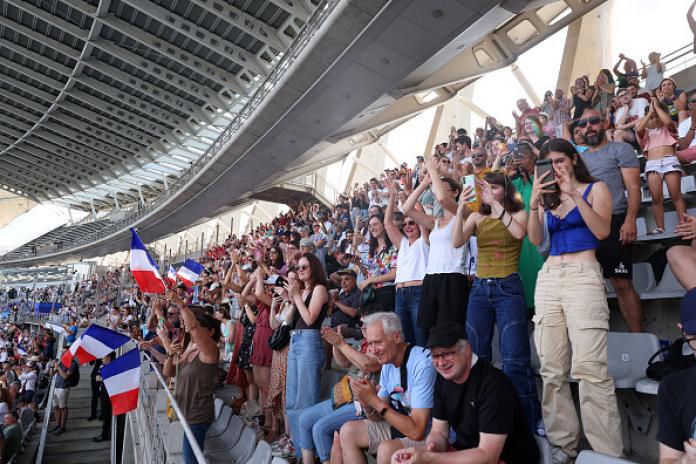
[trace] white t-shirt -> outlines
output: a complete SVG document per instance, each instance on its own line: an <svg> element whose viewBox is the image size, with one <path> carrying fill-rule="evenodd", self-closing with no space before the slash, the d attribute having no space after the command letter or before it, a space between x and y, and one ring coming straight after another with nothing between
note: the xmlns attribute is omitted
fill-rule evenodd
<svg viewBox="0 0 696 464"><path fill-rule="evenodd" d="M645 116L645 109L649 106L649 102L646 99L638 97L633 99L632 102L631 107L625 120L622 124L628 124L634 120L639 119ZM615 124L618 125L627 109L626 104L616 111L615 118Z"/></svg>
<svg viewBox="0 0 696 464"><path fill-rule="evenodd" d="M409 244L409 240L404 236L399 245L398 256L397 260L398 264L395 279L395 283L399 283L413 281L422 280L426 273L429 254L429 246L421 235L413 244Z"/></svg>
<svg viewBox="0 0 696 464"><path fill-rule="evenodd" d="M679 138L682 138L686 136L690 127L692 127L691 124L691 117L688 117L688 118L681 122L678 127L678 132ZM696 145L696 135L692 140L689 146L690 147L692 147Z"/></svg>

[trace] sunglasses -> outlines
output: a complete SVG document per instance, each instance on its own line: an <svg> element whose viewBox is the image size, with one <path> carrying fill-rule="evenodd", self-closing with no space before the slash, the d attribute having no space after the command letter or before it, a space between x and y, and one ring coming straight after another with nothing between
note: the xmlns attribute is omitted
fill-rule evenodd
<svg viewBox="0 0 696 464"><path fill-rule="evenodd" d="M417 224L413 221L404 221L403 224L405 226L414 226Z"/></svg>
<svg viewBox="0 0 696 464"><path fill-rule="evenodd" d="M303 270L307 270L311 267L308 265L299 265L298 268L298 270L305 271Z"/></svg>
<svg viewBox="0 0 696 464"><path fill-rule="evenodd" d="M687 102L692 103L696 103L696 98L692 99L691 99Z"/></svg>
<svg viewBox="0 0 696 464"><path fill-rule="evenodd" d="M581 128L585 128L589 125L597 125L601 122L601 118L597 116L593 116L588 118L578 120L577 125L577 127Z"/></svg>

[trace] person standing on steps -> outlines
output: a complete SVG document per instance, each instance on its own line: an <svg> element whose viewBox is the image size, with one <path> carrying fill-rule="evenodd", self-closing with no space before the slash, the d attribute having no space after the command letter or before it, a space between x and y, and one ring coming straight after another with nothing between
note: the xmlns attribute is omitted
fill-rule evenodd
<svg viewBox="0 0 696 464"><path fill-rule="evenodd" d="M95 377L95 381L98 386L100 409L101 418L103 419L101 434L97 436L93 437L92 441L96 443L110 440L111 436L112 408L110 397L102 378L101 371L101 367L108 365L115 357L115 352L113 352L100 360L97 360L99 367L98 373Z"/></svg>
<svg viewBox="0 0 696 464"><path fill-rule="evenodd" d="M97 408L99 404L100 394L100 383L96 380L100 375L100 369L102 365L102 361L98 359L92 362L93 368L90 374L91 395L91 404L90 415L87 419L88 423L96 419L97 419ZM100 409L99 420L103 420L103 409Z"/></svg>
<svg viewBox="0 0 696 464"><path fill-rule="evenodd" d="M56 377L54 393L55 411L56 427L50 432L57 435L66 431L66 425L68 417L68 400L70 388L77 385L79 381L79 365L76 359L73 359L68 369L59 361L55 364L55 371Z"/></svg>

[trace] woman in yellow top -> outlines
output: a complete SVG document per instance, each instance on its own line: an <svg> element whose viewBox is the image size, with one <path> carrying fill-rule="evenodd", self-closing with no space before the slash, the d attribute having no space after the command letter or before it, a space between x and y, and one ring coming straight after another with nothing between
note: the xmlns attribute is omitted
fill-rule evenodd
<svg viewBox="0 0 696 464"><path fill-rule="evenodd" d="M478 254L477 275L470 292L466 322L467 335L473 350L482 362L492 362L491 345L495 323L498 327L502 369L510 379L524 407L531 430L543 436L544 430L534 377L531 368L527 310L521 280L517 270L523 240L526 234L527 215L521 198L517 195L511 180L500 172L492 172L485 175L479 183L481 195L481 206L474 213L467 207L473 196L470 190L466 190L460 197L453 233L453 247L462 246L473 235L477 236Z"/></svg>

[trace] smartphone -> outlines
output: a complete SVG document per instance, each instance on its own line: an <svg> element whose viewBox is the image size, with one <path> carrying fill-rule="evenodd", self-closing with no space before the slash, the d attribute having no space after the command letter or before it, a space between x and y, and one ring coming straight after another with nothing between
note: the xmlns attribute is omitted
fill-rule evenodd
<svg viewBox="0 0 696 464"><path fill-rule="evenodd" d="M461 179L462 184L465 189L467 186L471 186L473 188L473 192L475 196L473 198L469 203L474 203L478 200L477 196L478 194L476 190L476 176L472 174L470 175L462 176Z"/></svg>
<svg viewBox="0 0 696 464"><path fill-rule="evenodd" d="M537 170L537 177L540 178L546 173L549 172L551 173L545 177L543 181L545 182L555 181L555 172L553 168L552 161L549 159L543 159L535 162ZM557 183L555 183L550 185L546 188L547 190L558 191L559 188Z"/></svg>
<svg viewBox="0 0 696 464"><path fill-rule="evenodd" d="M172 328L172 341L174 341L178 340L180 333L180 329L178 328Z"/></svg>

